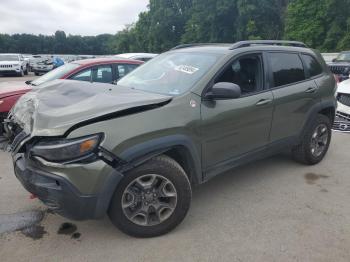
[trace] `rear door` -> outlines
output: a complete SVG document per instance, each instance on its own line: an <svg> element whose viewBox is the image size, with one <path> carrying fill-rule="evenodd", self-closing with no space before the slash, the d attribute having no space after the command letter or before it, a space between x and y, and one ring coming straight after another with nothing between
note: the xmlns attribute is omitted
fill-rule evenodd
<svg viewBox="0 0 350 262"><path fill-rule="evenodd" d="M274 99L274 106L273 121L271 131L271 142L281 141L285 139L297 139L301 132L308 116L314 106L319 102L318 95L318 88L314 80L310 78L304 69L303 61L300 53L272 52L268 53L269 60L271 84L270 88L272 91Z"/></svg>

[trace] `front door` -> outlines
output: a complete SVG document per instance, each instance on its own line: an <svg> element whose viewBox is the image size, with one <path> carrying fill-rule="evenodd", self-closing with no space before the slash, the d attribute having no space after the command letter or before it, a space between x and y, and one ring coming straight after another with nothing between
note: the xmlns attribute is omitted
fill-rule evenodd
<svg viewBox="0 0 350 262"><path fill-rule="evenodd" d="M239 99L208 101L203 101L201 106L202 126L201 124L202 146L202 164L207 174L216 169L221 170L220 166L229 166L235 162L234 160L249 153L262 149L268 144L273 111L273 96L271 91L265 89L264 82L265 77L264 70L263 55L258 53L246 55L238 58L231 63L223 71L215 80L213 83L224 82L231 82L240 86L242 91L242 95ZM211 176L211 174L206 175Z"/></svg>

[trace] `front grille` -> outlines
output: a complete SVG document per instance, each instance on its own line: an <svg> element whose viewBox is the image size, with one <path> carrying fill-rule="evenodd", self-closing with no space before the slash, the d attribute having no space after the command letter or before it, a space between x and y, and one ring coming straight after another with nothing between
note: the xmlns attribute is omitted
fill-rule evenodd
<svg viewBox="0 0 350 262"><path fill-rule="evenodd" d="M11 68L14 66L10 65L0 65L0 68Z"/></svg>
<svg viewBox="0 0 350 262"><path fill-rule="evenodd" d="M19 133L14 139L11 145L12 150L16 149L20 144L23 140L24 140L29 136L23 131Z"/></svg>
<svg viewBox="0 0 350 262"><path fill-rule="evenodd" d="M329 67L332 73L337 75L341 75L345 74L346 69L349 68L350 68L350 65L348 66L332 65L330 66Z"/></svg>
<svg viewBox="0 0 350 262"><path fill-rule="evenodd" d="M349 121L350 123L350 115L345 113L339 112L339 110L336 114L335 122L336 121Z"/></svg>
<svg viewBox="0 0 350 262"><path fill-rule="evenodd" d="M336 122L338 121L334 122L333 126L333 130L345 132L350 132L350 122Z"/></svg>
<svg viewBox="0 0 350 262"><path fill-rule="evenodd" d="M335 120L333 126L333 130L345 132L350 132L350 115L345 113L339 112L337 112L336 115Z"/></svg>
<svg viewBox="0 0 350 262"><path fill-rule="evenodd" d="M343 94L341 93L337 95L337 100L342 104L348 106L350 106L350 94Z"/></svg>

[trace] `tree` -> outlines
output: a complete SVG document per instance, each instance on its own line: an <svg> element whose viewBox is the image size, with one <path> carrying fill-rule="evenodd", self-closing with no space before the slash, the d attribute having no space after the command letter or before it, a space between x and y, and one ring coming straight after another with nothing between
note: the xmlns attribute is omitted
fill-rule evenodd
<svg viewBox="0 0 350 262"><path fill-rule="evenodd" d="M303 41L311 47L319 49L323 51L339 51L344 48L350 48L348 39L349 29L350 0L321 0L317 1L313 0L294 0L289 5L287 9L286 25L285 30L285 38L295 40Z"/></svg>

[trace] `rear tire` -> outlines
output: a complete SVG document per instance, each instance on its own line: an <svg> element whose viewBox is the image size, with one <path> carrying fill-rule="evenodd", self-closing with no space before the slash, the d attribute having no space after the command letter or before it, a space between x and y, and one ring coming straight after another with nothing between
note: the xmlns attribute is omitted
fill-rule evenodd
<svg viewBox="0 0 350 262"><path fill-rule="evenodd" d="M150 237L154 237L165 234L175 228L185 218L190 206L192 193L190 181L181 166L174 160L164 155L161 155L154 158L125 174L123 180L119 183L112 199L108 214L113 224L125 233L132 236L145 238Z"/></svg>
<svg viewBox="0 0 350 262"><path fill-rule="evenodd" d="M328 150L331 140L331 122L329 118L324 115L318 114L314 120L310 127L305 134L301 143L293 148L292 152L294 160L300 163L308 165L313 165L317 164L322 161Z"/></svg>

